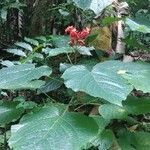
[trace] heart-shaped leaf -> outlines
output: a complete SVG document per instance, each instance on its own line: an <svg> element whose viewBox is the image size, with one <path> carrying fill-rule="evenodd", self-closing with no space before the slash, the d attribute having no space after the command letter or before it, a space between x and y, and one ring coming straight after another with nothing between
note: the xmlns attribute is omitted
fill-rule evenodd
<svg viewBox="0 0 150 150"><path fill-rule="evenodd" d="M83 115L81 114L68 112L57 106L56 106L51 105L41 109L41 110L28 115L24 116L18 125L16 125L12 126L11 131L11 137L9 140L9 146L15 150L20 149L18 150L22 150L33 149L33 148L42 150L78 150L83 149L90 141L91 143L94 139L98 132L98 126L94 119Z"/></svg>
<svg viewBox="0 0 150 150"><path fill-rule="evenodd" d="M138 90L142 90L146 92L150 91L150 82L149 78L150 74L150 68L149 64L145 63L124 63L120 61L108 61L106 62L97 64L91 71L86 67L82 65L74 66L71 67L66 70L62 76L62 77L65 81L65 85L69 88L73 89L75 92L80 91L82 91L95 97L99 97L104 99L114 104L121 105L122 101L126 99L128 95L133 89L133 87L137 88Z"/></svg>

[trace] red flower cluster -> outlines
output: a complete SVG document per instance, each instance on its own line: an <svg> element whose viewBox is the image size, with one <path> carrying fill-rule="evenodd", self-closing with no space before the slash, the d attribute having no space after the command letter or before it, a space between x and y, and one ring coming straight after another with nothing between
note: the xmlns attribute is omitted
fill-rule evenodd
<svg viewBox="0 0 150 150"><path fill-rule="evenodd" d="M85 42L84 42L88 35L89 35L90 31L90 29L86 27L86 28L81 31L78 31L75 27L71 26L68 26L65 31L65 33L69 33L70 35L70 42L69 43L72 47L74 45L78 45L82 46L85 45Z"/></svg>

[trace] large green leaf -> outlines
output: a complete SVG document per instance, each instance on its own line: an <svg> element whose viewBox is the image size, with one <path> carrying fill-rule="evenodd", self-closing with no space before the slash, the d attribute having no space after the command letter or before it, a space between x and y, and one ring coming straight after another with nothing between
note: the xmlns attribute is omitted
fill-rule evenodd
<svg viewBox="0 0 150 150"><path fill-rule="evenodd" d="M114 104L121 105L122 100L125 100L130 92L133 90L133 87L144 92L150 92L150 82L149 78L150 74L150 68L149 64L145 63L124 63L120 61L108 61L106 62L97 64L97 65L93 67L92 71L91 71L86 67L82 65L74 66L71 67L66 70L62 76L63 77L65 81L65 85L69 88L73 89L75 92L80 91L86 92L87 93L95 97L98 97L103 98L108 101Z"/></svg>
<svg viewBox="0 0 150 150"><path fill-rule="evenodd" d="M71 67L67 69L64 73L62 77L63 77L65 81L65 85L69 88L70 88L77 92L78 91L82 91L87 93L95 97L99 97L109 101L110 102L119 105L121 105L122 100L125 100L128 94L132 91L133 87L125 80L113 70L114 63L117 63L114 61L110 61L108 62L100 63L93 67L92 71L88 70L85 66L81 65ZM109 63L109 68L107 68L107 66ZM120 63L119 61L116 62ZM119 67L118 70L120 69Z"/></svg>
<svg viewBox="0 0 150 150"><path fill-rule="evenodd" d="M93 141L98 132L98 127L96 123L93 118L88 117L81 114L68 112L64 111L59 107L57 105L57 107L52 105L41 109L41 110L28 115L24 116L18 125L16 125L12 126L11 131L11 137L9 140L9 146L15 150L39 149L40 150L79 150L84 148L88 143Z"/></svg>
<svg viewBox="0 0 150 150"><path fill-rule="evenodd" d="M103 10L113 2L113 0L72 0L77 6L84 10L90 10L88 9L95 11L93 12L97 15L101 14Z"/></svg>
<svg viewBox="0 0 150 150"><path fill-rule="evenodd" d="M43 76L47 76L51 74L52 70L48 67L47 66L43 66L36 68L35 69L35 65L31 64L25 64L21 65L18 65L7 68L4 68L0 70L0 89L33 89L38 88L44 84L45 82L40 80L36 80Z"/></svg>
<svg viewBox="0 0 150 150"><path fill-rule="evenodd" d="M123 105L122 107L120 106L115 105L111 104L105 104L101 106L100 105L99 111L102 116L107 120L114 119L126 119L129 114L136 115L144 114L149 113L150 113L150 98L140 98L130 97L125 101L123 101Z"/></svg>
<svg viewBox="0 0 150 150"><path fill-rule="evenodd" d="M22 113L23 113L24 109L22 108L16 108L16 107L18 103L16 102L11 102L1 101L0 104L0 125L3 125L9 123L14 120L19 118Z"/></svg>

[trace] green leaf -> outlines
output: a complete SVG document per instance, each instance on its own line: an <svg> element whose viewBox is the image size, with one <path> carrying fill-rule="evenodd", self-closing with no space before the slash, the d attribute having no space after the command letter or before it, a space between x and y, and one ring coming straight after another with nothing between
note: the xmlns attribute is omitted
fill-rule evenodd
<svg viewBox="0 0 150 150"><path fill-rule="evenodd" d="M138 132L134 134L134 140L133 144L134 144L137 150L149 150L150 148L150 139L149 141L150 137L150 133L148 132Z"/></svg>
<svg viewBox="0 0 150 150"><path fill-rule="evenodd" d="M25 101L20 103L15 107L18 108L30 109L34 109L32 108L37 107L37 104L35 102L29 101Z"/></svg>
<svg viewBox="0 0 150 150"><path fill-rule="evenodd" d="M149 150L150 146L150 133L148 132L140 132L142 131L138 132L132 133L128 131L124 132L119 135L119 145L120 145L122 150L128 150L126 149L133 150Z"/></svg>
<svg viewBox="0 0 150 150"><path fill-rule="evenodd" d="M1 78L0 85L0 89L33 89L38 88L46 82L40 80L36 80L43 76L47 76L51 74L52 70L48 67L46 66L42 66L38 68L35 68L35 65L31 64L24 64L22 65L18 65L7 68L4 68L0 70L0 80Z"/></svg>
<svg viewBox="0 0 150 150"><path fill-rule="evenodd" d="M5 61L1 61L1 63L4 67L5 66L9 67L14 66L14 63L8 60L3 60Z"/></svg>
<svg viewBox="0 0 150 150"><path fill-rule="evenodd" d="M34 38L43 42L46 42L47 41L46 37L42 36L41 36Z"/></svg>
<svg viewBox="0 0 150 150"><path fill-rule="evenodd" d="M55 47L59 48L66 47L68 46L69 48L69 43L68 45L69 41L69 36L58 35L55 35L51 36L51 39L54 46Z"/></svg>
<svg viewBox="0 0 150 150"><path fill-rule="evenodd" d="M72 64L66 63L60 63L59 70L59 71L63 73L65 70L73 66Z"/></svg>
<svg viewBox="0 0 150 150"><path fill-rule="evenodd" d="M6 101L0 101L0 125L4 125L11 122L12 121L18 119L20 117L24 110L23 108L16 108L16 107L18 104L18 102L12 102L8 101L10 102Z"/></svg>
<svg viewBox="0 0 150 150"><path fill-rule="evenodd" d="M15 44L15 45L25 49L26 50L28 50L32 52L33 49L32 48L30 44L23 42L18 42L16 43Z"/></svg>
<svg viewBox="0 0 150 150"><path fill-rule="evenodd" d="M7 52L20 56L25 57L27 57L25 53L26 52L21 51L23 50L17 49L7 49Z"/></svg>
<svg viewBox="0 0 150 150"><path fill-rule="evenodd" d="M116 73L121 76L138 90L140 90L146 93L149 92L150 92L150 82L149 78L150 74L150 67L149 63L134 63L132 62L128 63L124 63L120 61L108 61L104 63L106 65L101 66L101 69L104 68L108 71L110 72L111 71L115 73Z"/></svg>
<svg viewBox="0 0 150 150"><path fill-rule="evenodd" d="M125 22L129 27L132 31L136 31L144 33L150 33L150 26L147 26L147 24L142 24L135 21L129 18L127 18Z"/></svg>
<svg viewBox="0 0 150 150"><path fill-rule="evenodd" d="M110 61L108 62L100 63L93 67L92 71L88 70L85 66L81 65L71 67L65 71L62 77L65 81L65 85L75 91L75 92L80 91L86 92L86 93L95 97L98 97L103 98L108 101L115 104L120 105L121 105L122 100L125 100L128 94L132 91L133 87L126 82L128 81L125 80L119 75L115 72L114 73L113 68L115 61ZM110 69L106 68L107 66L105 65L109 64ZM118 61L117 61L118 63L120 62Z"/></svg>
<svg viewBox="0 0 150 150"><path fill-rule="evenodd" d="M46 84L39 88L37 92L38 94L43 93L47 93L55 90L61 87L63 83L63 81L59 79L55 78L53 79L52 79L46 83Z"/></svg>
<svg viewBox="0 0 150 150"><path fill-rule="evenodd" d="M130 96L126 101L123 101L123 107L111 104L105 104L101 106L100 105L99 111L102 116L107 120L116 119L125 119L127 118L129 114L136 115L144 114L149 113L150 113L150 98L138 98Z"/></svg>
<svg viewBox="0 0 150 150"><path fill-rule="evenodd" d="M123 131L125 130L121 131L121 133L119 133L119 137L118 141L119 145L121 148L121 150L137 150L133 147L132 142L134 138L133 134L128 131Z"/></svg>
<svg viewBox="0 0 150 150"><path fill-rule="evenodd" d="M131 49L134 48L135 49L136 48L144 50L148 50L146 51L150 50L147 46L147 45L144 44L137 40L137 38L132 38L134 37L131 38L127 37L124 39L123 40L127 45L131 47Z"/></svg>
<svg viewBox="0 0 150 150"><path fill-rule="evenodd" d="M42 50L44 52L46 53L44 54L48 54L49 57L56 56L60 54L66 53L64 54L73 53L74 51L74 49L73 48L68 46L68 47L54 48L55 49L49 48L48 47Z"/></svg>
<svg viewBox="0 0 150 150"><path fill-rule="evenodd" d="M110 147L111 149L111 147L113 143L113 134L111 130L104 130L97 138L94 142L94 144L93 142L94 146L98 147L98 150L108 150Z"/></svg>
<svg viewBox="0 0 150 150"><path fill-rule="evenodd" d="M92 116L92 117L96 122L99 127L99 134L103 132L105 128L105 127L110 123L101 116L97 116L99 115L95 116Z"/></svg>
<svg viewBox="0 0 150 150"><path fill-rule="evenodd" d="M150 98L148 97L137 98L132 96L131 96L125 101L123 101L123 105L124 109L129 113L127 114L137 115L150 113Z"/></svg>
<svg viewBox="0 0 150 150"><path fill-rule="evenodd" d="M94 50L94 47L90 47L80 46L81 47L77 47L77 50L80 54L85 55L92 56L91 51Z"/></svg>
<svg viewBox="0 0 150 150"><path fill-rule="evenodd" d="M78 150L82 149L90 142L94 139L98 132L98 127L94 120L91 118L78 113L61 111L62 110L61 108L57 106L57 107L52 105L41 109L42 110L32 113L34 114L29 114L23 117L18 125L16 125L12 126L11 131L11 136L9 140L9 146L15 150L19 149L20 150L33 149L33 148L37 149L52 150Z"/></svg>
<svg viewBox="0 0 150 150"><path fill-rule="evenodd" d="M107 119L105 120L118 119L125 119L127 117L128 113L127 112L123 107L111 104L106 104L102 105L99 109L99 111L103 118Z"/></svg>
<svg viewBox="0 0 150 150"><path fill-rule="evenodd" d="M150 82L149 78L150 74L150 67L148 63L124 63L120 61L105 61L107 62L97 64L91 71L86 67L82 65L74 66L71 67L66 70L62 76L62 77L65 81L65 85L75 91L75 92L80 91L86 92L86 93L95 97L99 97L104 99L114 104L121 105L122 100L125 100L129 94L133 89L133 85L137 90L141 90L144 92L150 92Z"/></svg>
<svg viewBox="0 0 150 150"><path fill-rule="evenodd" d="M36 53L36 52L32 55L32 59L37 59L35 58L44 59L44 56L40 53Z"/></svg>
<svg viewBox="0 0 150 150"><path fill-rule="evenodd" d="M145 93L150 92L150 79L149 81L150 73L150 65L147 63L128 63L123 67L122 68L122 69L121 68L121 64L120 66L120 70L126 70L125 71L127 72L123 74L119 74L138 90L140 90L144 92Z"/></svg>
<svg viewBox="0 0 150 150"><path fill-rule="evenodd" d="M122 20L122 18L115 17L107 16L109 17L105 17L102 21L102 25L105 26L111 25L111 24L120 20Z"/></svg>
<svg viewBox="0 0 150 150"><path fill-rule="evenodd" d="M95 11L93 12L97 15L101 14L104 9L111 4L112 4L113 0L72 0L78 7L84 10L90 10L88 9Z"/></svg>
<svg viewBox="0 0 150 150"><path fill-rule="evenodd" d="M35 46L38 46L39 44L39 42L37 40L25 37L24 40L29 43Z"/></svg>

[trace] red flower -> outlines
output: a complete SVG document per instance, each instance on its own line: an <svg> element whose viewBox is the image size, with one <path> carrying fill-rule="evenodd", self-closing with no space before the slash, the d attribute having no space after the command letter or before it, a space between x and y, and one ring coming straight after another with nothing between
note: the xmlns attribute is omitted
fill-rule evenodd
<svg viewBox="0 0 150 150"><path fill-rule="evenodd" d="M70 42L69 43L72 47L74 45L78 45L82 46L85 45L84 39L85 40L86 39L90 32L90 29L88 28L83 29L82 31L78 31L75 27L71 26L68 26L65 31L65 32L70 34Z"/></svg>
<svg viewBox="0 0 150 150"><path fill-rule="evenodd" d="M68 26L65 30L66 33L70 33L73 29L76 29L72 26Z"/></svg>
<svg viewBox="0 0 150 150"><path fill-rule="evenodd" d="M84 29L79 33L80 38L83 39L87 38L90 32L90 29L88 28Z"/></svg>

